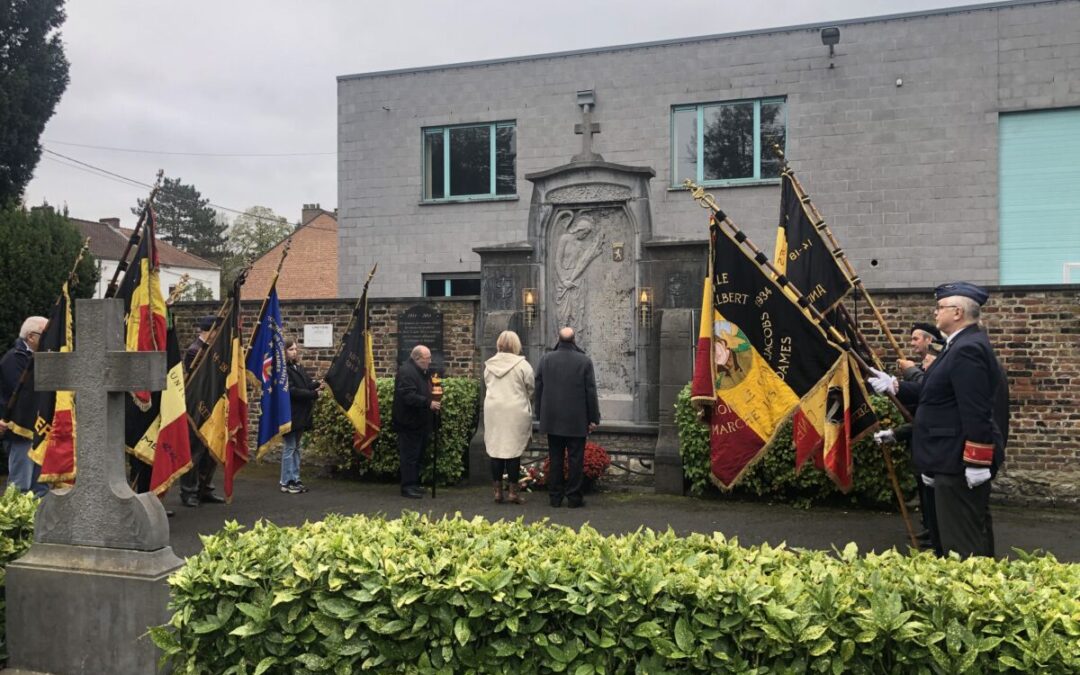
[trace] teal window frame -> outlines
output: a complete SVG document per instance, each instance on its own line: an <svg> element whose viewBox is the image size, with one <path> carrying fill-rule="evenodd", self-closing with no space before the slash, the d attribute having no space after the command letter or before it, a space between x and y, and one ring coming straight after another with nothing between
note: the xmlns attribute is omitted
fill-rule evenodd
<svg viewBox="0 0 1080 675"><path fill-rule="evenodd" d="M753 99L740 99L676 105L672 105L670 119L670 172L672 188L684 188L678 175L678 143L676 139L676 113L690 111L696 111L696 167L695 184L710 187L722 187L761 184L779 184L779 177L761 177L762 156L761 139L761 105L783 103L783 147L786 151L788 109L786 96ZM752 177L704 181L704 112L706 108L717 106L741 104L754 103L753 116L754 167Z"/></svg>
<svg viewBox="0 0 1080 675"><path fill-rule="evenodd" d="M423 203L434 203L512 199L517 199L516 184L516 120L511 120L483 123L474 123L429 127L421 128L421 162L423 174L421 189L421 199ZM450 134L452 129L489 128L489 192L464 195L450 195L451 187ZM497 194L497 131L501 128L513 128L515 133L515 185L513 193ZM429 174L426 147L427 135L442 133L442 159L443 197L427 197Z"/></svg>

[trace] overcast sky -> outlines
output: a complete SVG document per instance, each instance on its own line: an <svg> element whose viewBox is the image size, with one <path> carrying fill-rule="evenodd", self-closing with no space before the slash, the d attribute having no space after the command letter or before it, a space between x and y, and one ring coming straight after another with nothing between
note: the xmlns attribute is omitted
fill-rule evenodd
<svg viewBox="0 0 1080 675"><path fill-rule="evenodd" d="M472 0L377 2L361 0L69 0L63 34L72 80L41 139L46 150L149 185L158 169L193 185L215 205L241 211L254 205L268 206L291 222L298 220L302 203L319 203L328 210L336 207L336 77L340 75L507 57L872 16L975 3L958 0L768 0L668 0L664 2L632 0ZM25 196L28 204L68 205L72 216L91 220L118 216L129 227L135 223L129 209L149 191L45 152Z"/></svg>

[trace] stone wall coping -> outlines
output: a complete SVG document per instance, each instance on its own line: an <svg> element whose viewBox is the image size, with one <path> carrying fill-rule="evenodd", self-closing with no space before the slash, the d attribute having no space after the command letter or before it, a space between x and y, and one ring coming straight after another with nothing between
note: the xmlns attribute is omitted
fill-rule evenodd
<svg viewBox="0 0 1080 675"><path fill-rule="evenodd" d="M566 172L577 170L579 171L593 169L606 169L611 171L646 175L650 177L655 177L655 171L652 167L631 166L599 160L573 162L542 171L525 174L525 179L534 182L540 179Z"/></svg>
<svg viewBox="0 0 1080 675"><path fill-rule="evenodd" d="M436 296L432 297L418 296L407 296L375 297L369 298L369 303L374 304L407 303L440 303L445 302L460 303L474 303L479 301L480 296L476 295L466 296ZM360 298L310 298L278 299L281 306L299 305L316 303L356 305ZM221 305L220 301L184 301L176 303L176 307L205 307L215 312ZM242 304L257 303L261 306L263 299L251 299L242 299Z"/></svg>
<svg viewBox="0 0 1080 675"><path fill-rule="evenodd" d="M654 239L642 242L642 248L657 248L674 247L707 246L709 242L708 239L680 239L669 238L665 239Z"/></svg>
<svg viewBox="0 0 1080 675"><path fill-rule="evenodd" d="M476 247L471 250L476 253L495 253L518 252L533 252L534 247L527 242L513 242L515 243L500 244L496 245Z"/></svg>

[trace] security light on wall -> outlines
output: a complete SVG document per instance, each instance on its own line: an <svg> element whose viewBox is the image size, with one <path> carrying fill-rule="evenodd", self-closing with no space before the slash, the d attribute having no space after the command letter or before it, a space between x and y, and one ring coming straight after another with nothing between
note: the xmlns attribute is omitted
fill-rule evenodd
<svg viewBox="0 0 1080 675"><path fill-rule="evenodd" d="M840 42L840 31L837 26L821 28L820 35L822 44L829 47L829 55L831 58L834 54L834 46Z"/></svg>

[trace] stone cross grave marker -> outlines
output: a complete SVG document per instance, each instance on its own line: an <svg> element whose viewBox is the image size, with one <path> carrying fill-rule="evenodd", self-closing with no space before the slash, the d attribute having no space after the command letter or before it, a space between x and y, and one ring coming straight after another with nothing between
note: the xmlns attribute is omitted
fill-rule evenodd
<svg viewBox="0 0 1080 675"><path fill-rule="evenodd" d="M579 161L602 160L601 156L592 150L593 134L600 133L601 129L600 124L592 121L592 104L582 104L582 123L574 125L574 133L583 136L581 153L573 156L571 161Z"/></svg>
<svg viewBox="0 0 1080 675"><path fill-rule="evenodd" d="M35 355L35 388L39 391L71 390L76 394L76 483L74 487L49 492L40 506L35 525L36 542L153 551L169 545L169 531L165 512L159 500L152 493L135 494L128 485L125 468L124 431L125 398L129 392L164 389L166 379L166 361L164 352L126 352L123 336L123 303L119 300L79 300L76 304L76 343L74 353L42 353Z"/></svg>

